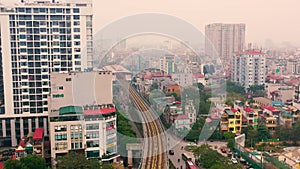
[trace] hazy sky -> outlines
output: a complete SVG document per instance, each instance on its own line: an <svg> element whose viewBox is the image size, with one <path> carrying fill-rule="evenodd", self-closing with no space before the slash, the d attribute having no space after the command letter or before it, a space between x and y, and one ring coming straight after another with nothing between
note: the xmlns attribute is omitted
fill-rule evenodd
<svg viewBox="0 0 300 169"><path fill-rule="evenodd" d="M264 43L266 39L271 39L275 42L281 42L286 41L300 43L300 12L299 8L300 4L300 0L93 0L94 4L94 27L95 33L104 26L117 19L127 16L140 13L149 12L153 12L164 13L179 17L189 22L198 28L199 30L204 32L204 27L206 24L218 22L229 23L246 23L246 42L252 42L262 44ZM0 0L0 1L15 2L21 0Z"/></svg>
<svg viewBox="0 0 300 169"><path fill-rule="evenodd" d="M147 12L153 12L164 13L179 17L189 22L198 28L199 30L204 32L204 27L206 24L218 22L229 23L246 23L246 42L252 42L260 44L264 43L266 39L271 39L275 42L280 42L287 41L300 43L300 12L299 8L300 4L300 0L248 0L250 1L242 0L93 0L94 4L94 20L95 32L111 22L123 17L135 14Z"/></svg>

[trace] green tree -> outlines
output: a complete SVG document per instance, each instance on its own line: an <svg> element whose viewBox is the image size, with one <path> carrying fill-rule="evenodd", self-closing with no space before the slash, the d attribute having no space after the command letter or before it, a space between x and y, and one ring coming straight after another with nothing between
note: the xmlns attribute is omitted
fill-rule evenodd
<svg viewBox="0 0 300 169"><path fill-rule="evenodd" d="M114 167L110 164L102 164L101 167L101 169L114 169Z"/></svg>
<svg viewBox="0 0 300 169"><path fill-rule="evenodd" d="M31 168L40 169L44 169L48 168L46 166L46 162L44 158L36 156L37 155L28 155L26 156L21 158L20 160L22 165L22 169L33 169Z"/></svg>
<svg viewBox="0 0 300 169"><path fill-rule="evenodd" d="M159 89L157 88L159 87L157 82L153 82L150 88L150 92L151 91L155 89Z"/></svg>
<svg viewBox="0 0 300 169"><path fill-rule="evenodd" d="M21 164L22 163L18 160L12 159L10 159L6 161L4 165L4 169L22 169Z"/></svg>
<svg viewBox="0 0 300 169"><path fill-rule="evenodd" d="M57 169L99 169L100 167L100 165L98 161L96 160L87 160L85 156L83 154L73 153L73 152L61 157L58 157L57 162Z"/></svg>
<svg viewBox="0 0 300 169"><path fill-rule="evenodd" d="M295 142L300 140L300 121L297 121L293 126L293 133L292 138L294 142Z"/></svg>
<svg viewBox="0 0 300 169"><path fill-rule="evenodd" d="M226 83L226 91L229 93L233 92L234 93L238 93L243 95L244 93L245 95L245 91L244 87L234 82L228 81Z"/></svg>
<svg viewBox="0 0 300 169"><path fill-rule="evenodd" d="M234 140L235 134L231 132L225 132L223 135L224 139L225 138L227 142L227 147L231 149L235 148L234 147L234 146L235 141Z"/></svg>
<svg viewBox="0 0 300 169"><path fill-rule="evenodd" d="M233 139L234 139L235 135L234 133L230 132L224 132L224 134L223 135L226 140Z"/></svg>
<svg viewBox="0 0 300 169"><path fill-rule="evenodd" d="M21 158L19 162L19 160L7 160L5 163L5 169L33 169L31 168L38 169L45 169L47 168L46 163L44 158L36 156L37 155L28 155L26 156Z"/></svg>
<svg viewBox="0 0 300 169"><path fill-rule="evenodd" d="M260 141L271 138L270 132L266 126L261 124L257 126L259 127L257 129L258 135L258 137L259 141Z"/></svg>
<svg viewBox="0 0 300 169"><path fill-rule="evenodd" d="M186 137L186 140L194 142L194 141L199 139L200 131L196 130L190 130Z"/></svg>
<svg viewBox="0 0 300 169"><path fill-rule="evenodd" d="M275 137L280 139L282 141L292 141L292 138L294 141L293 136L294 130L287 126L278 126L277 128L276 126L275 133Z"/></svg>
<svg viewBox="0 0 300 169"><path fill-rule="evenodd" d="M171 92L173 93L167 93L166 96L174 96L175 100L177 101L181 101L181 97L175 92Z"/></svg>
<svg viewBox="0 0 300 169"><path fill-rule="evenodd" d="M265 88L264 85L253 85L249 87L248 90L250 92L252 92L255 97L264 96L265 92Z"/></svg>

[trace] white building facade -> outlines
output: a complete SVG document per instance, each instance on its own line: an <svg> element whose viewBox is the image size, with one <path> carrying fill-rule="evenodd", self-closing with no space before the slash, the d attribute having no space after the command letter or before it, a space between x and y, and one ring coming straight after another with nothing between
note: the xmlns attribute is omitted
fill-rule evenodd
<svg viewBox="0 0 300 169"><path fill-rule="evenodd" d="M83 72L61 73L51 73L51 94L49 100L49 126L51 146L51 155L53 163L57 157L65 154L71 151L81 151L85 153L86 157L90 159L95 158L104 161L112 161L116 159L117 155L117 123L116 109L113 103L112 92L113 73L109 71L97 71L93 72ZM79 133L76 136L72 135L72 126L81 126ZM56 128L62 126L66 126L67 130L57 132ZM62 133L65 134L64 139L65 140L57 139L57 135ZM65 145L61 148L56 146L61 146L61 144Z"/></svg>
<svg viewBox="0 0 300 169"><path fill-rule="evenodd" d="M238 53L234 55L232 65L231 80L234 82L238 83L244 87L246 89L253 85L264 85L265 83L266 69L266 61L265 54L259 51L248 51L244 52Z"/></svg>
<svg viewBox="0 0 300 169"><path fill-rule="evenodd" d="M82 70L92 67L92 56L93 52L92 35L92 3L75 0L54 1L46 0L23 0L8 7L4 3L0 5L0 40L1 44L0 61L1 67L0 74L0 137L3 141L5 146L15 146L20 138L39 127L45 128L45 135L48 135L47 118L48 120L48 102L47 97L50 91L50 72L54 72Z"/></svg>

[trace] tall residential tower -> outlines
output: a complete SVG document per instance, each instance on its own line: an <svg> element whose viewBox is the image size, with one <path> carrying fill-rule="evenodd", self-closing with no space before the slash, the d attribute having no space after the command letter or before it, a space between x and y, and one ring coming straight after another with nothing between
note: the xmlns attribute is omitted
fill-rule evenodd
<svg viewBox="0 0 300 169"><path fill-rule="evenodd" d="M92 67L92 56L93 52L92 35L92 3L81 0L23 0L18 3L8 6L0 3L0 106L0 137L5 146L15 146L20 138L37 128L44 128L44 133L48 136L48 103L47 98L50 91L50 72L66 72L78 70L83 70Z"/></svg>
<svg viewBox="0 0 300 169"><path fill-rule="evenodd" d="M234 52L242 51L244 47L245 43L245 24L239 23L241 24L228 24L218 23L214 23L205 26L205 34L206 38L205 49L206 55L211 56L218 55L216 56L220 57L225 60L229 59L233 56Z"/></svg>
<svg viewBox="0 0 300 169"><path fill-rule="evenodd" d="M260 51L250 50L248 51L236 53L233 57L232 67L231 78L232 81L238 83L244 87L246 89L254 85L264 85L265 81L266 71L266 61L265 54Z"/></svg>

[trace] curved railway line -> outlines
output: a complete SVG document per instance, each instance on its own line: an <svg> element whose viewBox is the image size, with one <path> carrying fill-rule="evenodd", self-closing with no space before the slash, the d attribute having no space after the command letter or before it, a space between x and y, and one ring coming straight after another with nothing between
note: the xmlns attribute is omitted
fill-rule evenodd
<svg viewBox="0 0 300 169"><path fill-rule="evenodd" d="M130 85L129 88L130 95L136 107L141 113L141 118L143 118L143 122L144 122L143 126L145 142L144 141L144 146L142 166L143 169L163 169L167 168L167 156L165 152L166 150L166 146L163 132L164 130L159 118L155 118L152 110L144 98Z"/></svg>

